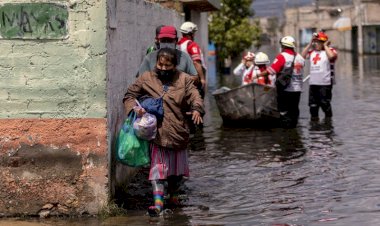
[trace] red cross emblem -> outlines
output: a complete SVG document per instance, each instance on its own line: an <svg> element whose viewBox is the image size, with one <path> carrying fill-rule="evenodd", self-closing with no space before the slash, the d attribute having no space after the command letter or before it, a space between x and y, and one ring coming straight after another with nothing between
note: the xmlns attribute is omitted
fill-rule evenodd
<svg viewBox="0 0 380 226"><path fill-rule="evenodd" d="M322 59L319 57L319 53L316 54L316 55L312 60L314 64L317 64L318 61Z"/></svg>
<svg viewBox="0 0 380 226"><path fill-rule="evenodd" d="M301 72L302 67L303 69L303 65L299 63L295 63L294 68L297 74L300 74Z"/></svg>

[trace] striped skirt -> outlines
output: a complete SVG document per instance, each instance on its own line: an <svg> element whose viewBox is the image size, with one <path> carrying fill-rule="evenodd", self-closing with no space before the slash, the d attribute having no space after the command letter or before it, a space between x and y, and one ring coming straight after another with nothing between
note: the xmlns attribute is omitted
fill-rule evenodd
<svg viewBox="0 0 380 226"><path fill-rule="evenodd" d="M149 180L165 180L169 176L175 175L176 176L184 176L189 177L188 151L186 149L182 150L176 150L159 146L152 143L150 144L151 162L149 177Z"/></svg>

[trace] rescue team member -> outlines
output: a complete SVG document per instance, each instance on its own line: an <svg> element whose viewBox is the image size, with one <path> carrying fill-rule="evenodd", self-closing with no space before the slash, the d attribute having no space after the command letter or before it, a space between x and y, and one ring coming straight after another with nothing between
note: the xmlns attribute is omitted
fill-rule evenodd
<svg viewBox="0 0 380 226"><path fill-rule="evenodd" d="M258 77L259 74L264 71L267 70L267 65L269 65L270 61L268 55L262 52L258 52L255 57L254 63L255 63L253 70L250 73L247 77L252 77L253 79L253 83L257 83L257 84L274 86L275 79L275 75L269 75L266 77L264 76Z"/></svg>
<svg viewBox="0 0 380 226"><path fill-rule="evenodd" d="M197 30L197 25L191 22L185 22L181 25L180 30L181 34L182 32L182 37L179 41L178 44L181 51L188 53L193 61L196 70L200 79L200 83L198 83L198 90L199 90L202 97L203 99L204 97L207 86L206 73L206 62L205 62L203 54L198 44L194 41L194 37L195 33L198 29Z"/></svg>
<svg viewBox="0 0 380 226"><path fill-rule="evenodd" d="M162 94L163 85L169 86L163 97L164 117L157 125L157 136L150 144L150 150L151 162L149 178L152 184L154 201L154 205L149 207L148 212L150 216L159 216L164 208L165 181L168 183L167 192L170 197L168 204L175 206L179 204L178 197L179 186L183 176L189 177L189 165L187 148L189 141L189 136L188 127L186 121L186 112L182 109L191 109L191 114L194 124L199 124L203 123L202 115L204 114L204 108L203 101L190 76L176 69L177 61L176 51L173 49L163 48L158 51L155 68L151 71L147 71L137 78L135 82L128 87L128 90L123 100L126 114L134 110L140 117L145 113L145 109L137 106L135 100L144 95L150 95L156 98Z"/></svg>
<svg viewBox="0 0 380 226"><path fill-rule="evenodd" d="M168 48L175 49L178 60L177 70L184 72L192 76L191 77L196 84L199 81L197 72L192 61L190 57L187 53L180 50L176 49L178 40L177 36L177 32L174 26L163 26L159 32L158 39L159 49L164 48ZM141 76L144 72L149 71L154 71L157 61L157 54L159 50L155 50L144 57L143 61L139 68L138 76Z"/></svg>
<svg viewBox="0 0 380 226"><path fill-rule="evenodd" d="M247 52L243 57L241 63L233 70L233 74L237 76L242 76L242 85L245 85L253 82L253 78L248 76L252 70L254 66L254 64L255 54L252 52Z"/></svg>
<svg viewBox="0 0 380 226"><path fill-rule="evenodd" d="M325 115L325 118L331 118L333 114L331 106L332 92L332 87L334 83L334 64L337 58L337 53L335 49L331 47L329 47L330 41L328 41L328 36L323 32L319 32L314 34L310 42L304 49L302 52L302 56L305 58L310 58L309 102L310 113L311 115L311 120L319 120L319 108L321 107Z"/></svg>
<svg viewBox="0 0 380 226"><path fill-rule="evenodd" d="M304 58L299 54L295 52L295 39L290 36L286 36L280 39L281 53L278 54L275 59L271 66L264 72L260 73L259 77L263 76L267 76L271 74L277 76L286 68L290 68L294 60L293 70L290 83L284 90L277 89L277 99L278 109L280 113L280 119L284 127L288 128L292 128L296 127L298 121L299 113L299 105L302 88L303 80L303 70L305 63Z"/></svg>

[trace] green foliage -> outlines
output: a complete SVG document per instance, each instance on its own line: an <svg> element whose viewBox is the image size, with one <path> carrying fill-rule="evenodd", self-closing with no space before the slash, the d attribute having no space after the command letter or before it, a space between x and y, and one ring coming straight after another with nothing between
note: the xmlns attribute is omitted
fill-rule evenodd
<svg viewBox="0 0 380 226"><path fill-rule="evenodd" d="M218 56L222 58L229 56L236 56L252 45L258 45L261 31L257 21L252 24L251 25L250 18L254 14L250 10L251 0L222 0L222 6L220 10L212 13L210 16L209 31L210 39L216 44Z"/></svg>

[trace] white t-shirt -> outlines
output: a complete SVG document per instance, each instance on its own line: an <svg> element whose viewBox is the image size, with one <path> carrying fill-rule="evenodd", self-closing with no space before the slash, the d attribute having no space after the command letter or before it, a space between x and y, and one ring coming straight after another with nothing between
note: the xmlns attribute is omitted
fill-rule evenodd
<svg viewBox="0 0 380 226"><path fill-rule="evenodd" d="M331 64L335 63L334 62L329 60L326 51L322 50L323 51L312 50L309 55L310 55L310 77L309 84L312 85L331 85L332 80L331 73ZM336 52L334 48L329 48L334 52Z"/></svg>
<svg viewBox="0 0 380 226"><path fill-rule="evenodd" d="M246 68L246 66L242 63L241 63L233 70L233 74L237 76L242 76L242 85L249 84L244 81L246 81L245 77L248 76L253 69L254 67L254 65L252 65L248 68Z"/></svg>

